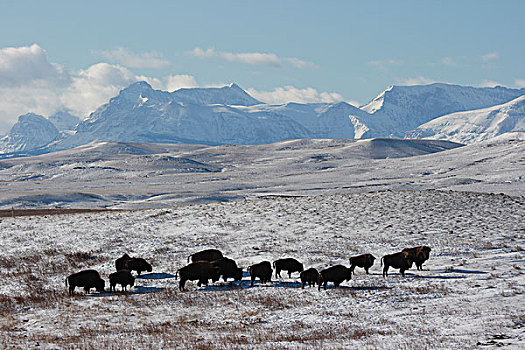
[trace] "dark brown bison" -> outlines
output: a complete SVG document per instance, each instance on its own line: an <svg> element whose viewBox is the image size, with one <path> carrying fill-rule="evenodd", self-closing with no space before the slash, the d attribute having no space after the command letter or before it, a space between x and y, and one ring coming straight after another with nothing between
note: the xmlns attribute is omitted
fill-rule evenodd
<svg viewBox="0 0 525 350"><path fill-rule="evenodd" d="M350 267L351 272L354 273L354 270L356 266L360 267L365 269L366 274L369 274L369 268L374 264L374 260L377 259L371 254L362 254L362 255L350 257L349 260L351 266Z"/></svg>
<svg viewBox="0 0 525 350"><path fill-rule="evenodd" d="M280 272L283 271L288 271L289 278L291 277L291 273L296 272L302 272L304 269L303 264L293 258L285 258L283 259L279 259L273 262L273 267L275 268L276 274L276 278L281 278Z"/></svg>
<svg viewBox="0 0 525 350"><path fill-rule="evenodd" d="M264 261L257 264L252 265L247 269L251 277L251 286L253 286L255 278L259 278L261 281L261 283L265 283L271 281L272 272L273 272L270 261Z"/></svg>
<svg viewBox="0 0 525 350"><path fill-rule="evenodd" d="M219 267L214 266L211 262L207 261L197 261L190 264L178 270L178 274L180 279L179 284L179 289L183 292L185 285L186 281L191 280L193 281L196 280L198 281L197 285L199 286L208 284L208 280L216 281L220 278L219 271Z"/></svg>
<svg viewBox="0 0 525 350"><path fill-rule="evenodd" d="M201 261L214 261L223 258L223 254L220 251L216 249L208 249L193 254L188 257L188 263L191 259L192 262Z"/></svg>
<svg viewBox="0 0 525 350"><path fill-rule="evenodd" d="M325 290L328 282L333 282L336 288L344 281L347 281L351 279L351 275L352 273L350 269L342 265L336 265L323 270L319 273L318 282L318 290L320 290L322 284Z"/></svg>
<svg viewBox="0 0 525 350"><path fill-rule="evenodd" d="M381 265L385 264L384 265L383 272L383 277L387 277L389 267L396 268L394 269L399 269L402 276L405 276L404 272L412 267L413 261L413 255L409 252L399 252L392 254L383 256L381 259Z"/></svg>
<svg viewBox="0 0 525 350"><path fill-rule="evenodd" d="M115 262L116 271L118 271L126 269L126 262L129 260L131 260L131 258L126 252L122 257L118 258Z"/></svg>
<svg viewBox="0 0 525 350"><path fill-rule="evenodd" d="M75 287L83 287L85 292L88 294L91 288L95 288L99 292L104 292L105 283L103 279L101 278L99 273L95 270L84 270L77 273L72 274L66 278L66 288L69 283L69 295L73 294Z"/></svg>
<svg viewBox="0 0 525 350"><path fill-rule="evenodd" d="M121 284L121 289L125 291L129 284L130 288L134 286L135 279L129 270L119 270L119 271L112 273L109 275L110 287L110 291L115 291L115 288L117 284Z"/></svg>
<svg viewBox="0 0 525 350"><path fill-rule="evenodd" d="M145 259L141 258L131 258L125 262L125 269L129 270L130 271L137 271L138 275L139 277L141 273L143 271L151 272L152 271L152 267Z"/></svg>
<svg viewBox="0 0 525 350"><path fill-rule="evenodd" d="M417 270L423 270L422 266L425 261L429 259L431 248L427 246L417 246L419 247L407 248L406 248L401 251L411 253L417 268Z"/></svg>
<svg viewBox="0 0 525 350"><path fill-rule="evenodd" d="M309 286L311 287L312 285L315 286L315 284L318 280L319 275L318 271L314 268L310 268L306 270L305 270L300 273L300 277L303 290L305 286L308 281Z"/></svg>
<svg viewBox="0 0 525 350"><path fill-rule="evenodd" d="M219 274L223 279L226 282L228 278L232 278L236 281L242 280L243 274L242 269L238 267L235 261L229 258L223 258L219 259L211 262L213 265L219 268ZM215 282L217 281L212 281Z"/></svg>

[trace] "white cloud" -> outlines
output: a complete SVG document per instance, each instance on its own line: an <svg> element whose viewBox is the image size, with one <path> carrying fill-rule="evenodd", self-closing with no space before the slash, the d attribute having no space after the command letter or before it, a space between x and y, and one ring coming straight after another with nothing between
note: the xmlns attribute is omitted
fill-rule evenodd
<svg viewBox="0 0 525 350"><path fill-rule="evenodd" d="M315 64L296 58L282 58L272 53L260 53L256 52L248 53L238 53L220 52L209 48L205 50L197 47L188 54L190 54L196 57L206 58L213 57L219 57L231 62L238 62L255 66L282 67L288 64L296 68L312 68L316 67Z"/></svg>
<svg viewBox="0 0 525 350"><path fill-rule="evenodd" d="M420 76L418 77L409 78L401 79L397 79L397 83L401 85L411 86L414 85L426 85L438 82L438 81Z"/></svg>
<svg viewBox="0 0 525 350"><path fill-rule="evenodd" d="M114 61L127 67L134 68L152 68L154 69L163 68L171 64L170 62L163 57L160 53L152 52L138 53L134 53L123 47L120 47L116 49L111 51L102 51L98 52L101 56L110 61Z"/></svg>
<svg viewBox="0 0 525 350"><path fill-rule="evenodd" d="M306 88L302 89L291 86L287 86L283 87L278 87L271 91L261 91L253 89L248 89L246 90L250 95L259 100L271 104L281 104L289 102L305 103L324 102L328 103L344 101L344 99L340 94L333 92L319 92L313 88Z"/></svg>
<svg viewBox="0 0 525 350"><path fill-rule="evenodd" d="M36 44L26 47L11 47L0 49L0 86L5 87L16 87L28 84L36 85L44 87L49 87L66 83L69 81L69 76L67 71L62 67L58 65L50 63L47 59L45 51Z"/></svg>
<svg viewBox="0 0 525 350"><path fill-rule="evenodd" d="M194 88L199 86L194 77L190 75L169 75L166 79L165 88L163 88L167 91L174 91L183 88Z"/></svg>
<svg viewBox="0 0 525 350"><path fill-rule="evenodd" d="M495 60L499 58L499 54L496 52L491 52L493 53L488 53L484 55L481 56L481 59L485 62L491 61Z"/></svg>
<svg viewBox="0 0 525 350"><path fill-rule="evenodd" d="M518 88L525 88L525 79L516 79L514 83Z"/></svg>
<svg viewBox="0 0 525 350"><path fill-rule="evenodd" d="M398 60L394 59L387 59L383 60L375 60L367 62L368 65L381 70L385 71L389 69L390 67L395 66L399 66L403 64L403 61Z"/></svg>

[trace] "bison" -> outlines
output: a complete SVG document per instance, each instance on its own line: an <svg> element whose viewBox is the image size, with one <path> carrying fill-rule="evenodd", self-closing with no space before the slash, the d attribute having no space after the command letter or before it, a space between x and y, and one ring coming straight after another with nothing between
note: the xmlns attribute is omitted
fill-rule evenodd
<svg viewBox="0 0 525 350"><path fill-rule="evenodd" d="M191 280L198 280L198 286L207 285L210 278L212 281L216 281L220 278L219 271L219 267L215 266L209 261L197 261L190 264L178 270L178 274L180 279L179 284L179 289L183 292L185 285L186 281Z"/></svg>
<svg viewBox="0 0 525 350"><path fill-rule="evenodd" d="M152 267L145 259L141 258L131 258L125 262L125 269L129 270L130 271L137 271L138 275L139 277L141 273L143 271L151 272L152 271Z"/></svg>
<svg viewBox="0 0 525 350"><path fill-rule="evenodd" d="M192 262L201 261L214 261L223 258L223 253L216 249L208 249L193 254L188 257L188 263L191 259Z"/></svg>
<svg viewBox="0 0 525 350"><path fill-rule="evenodd" d="M275 268L276 274L276 278L280 278L281 277L280 273L282 270L287 271L288 271L289 278L291 277L291 273L296 272L300 272L304 271L303 264L293 258L285 258L283 259L279 259L273 262L273 267Z"/></svg>
<svg viewBox="0 0 525 350"><path fill-rule="evenodd" d="M312 285L315 286L315 284L318 280L319 274L316 268L310 268L306 270L305 270L300 273L300 277L303 290L307 282L311 288Z"/></svg>
<svg viewBox="0 0 525 350"><path fill-rule="evenodd" d="M318 282L318 290L320 290L322 284L325 290L328 282L333 282L336 288L344 281L350 280L352 273L350 269L342 265L336 265L323 270L319 273Z"/></svg>
<svg viewBox="0 0 525 350"><path fill-rule="evenodd" d="M349 260L351 266L350 267L351 272L354 273L354 270L356 266L361 267L365 269L366 274L369 274L369 268L374 264L374 260L377 259L371 254L362 254L362 255L350 257Z"/></svg>
<svg viewBox="0 0 525 350"><path fill-rule="evenodd" d="M388 273L388 270L390 266L394 268L399 269L402 276L405 277L405 271L412 267L413 261L413 255L409 252L400 252L392 254L383 256L381 259L381 266L384 262L383 277L386 277Z"/></svg>
<svg viewBox="0 0 525 350"><path fill-rule="evenodd" d="M112 273L109 275L110 287L110 291L115 291L115 287L118 283L119 284L121 285L121 289L125 291L129 284L130 288L134 286L135 278L134 278L129 270L119 270L119 271Z"/></svg>
<svg viewBox="0 0 525 350"><path fill-rule="evenodd" d="M261 281L261 283L265 283L269 281L271 281L272 272L273 272L270 261L264 261L257 264L252 265L247 269L250 274L251 278L251 286L253 287L254 282L255 278L259 278Z"/></svg>
<svg viewBox="0 0 525 350"><path fill-rule="evenodd" d="M66 288L69 283L69 295L73 294L75 287L83 287L85 292L88 294L91 288L95 288L99 292L103 292L105 285L105 281L101 278L99 273L95 270L85 270L72 274L66 278Z"/></svg>
<svg viewBox="0 0 525 350"><path fill-rule="evenodd" d="M219 274L224 279L222 280L227 281L227 279L231 277L236 281L242 280L243 274L242 268L239 268L234 260L225 257L211 262L213 265L219 268ZM212 281L215 282L217 281Z"/></svg>
<svg viewBox="0 0 525 350"><path fill-rule="evenodd" d="M431 248L427 246L417 246L419 247L407 248L406 248L401 251L411 253L413 257L413 262L416 264L417 270L423 270L422 265L425 261L429 259L429 255L431 250Z"/></svg>
<svg viewBox="0 0 525 350"><path fill-rule="evenodd" d="M126 269L126 263L127 261L132 259L126 252L122 257L118 258L115 262L116 271L118 271Z"/></svg>

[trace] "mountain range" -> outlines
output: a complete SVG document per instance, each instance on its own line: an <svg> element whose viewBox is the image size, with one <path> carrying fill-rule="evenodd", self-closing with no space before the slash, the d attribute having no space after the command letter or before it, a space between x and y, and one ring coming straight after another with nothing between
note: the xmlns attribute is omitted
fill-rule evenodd
<svg viewBox="0 0 525 350"><path fill-rule="evenodd" d="M513 89L501 87L487 88L466 87L439 83L419 86L391 86L367 104L359 108L344 102L334 103L288 103L280 105L265 104L252 97L237 85L233 84L219 88L202 88L182 89L172 92L155 90L147 82L136 82L126 88L82 121L66 112L60 112L48 118L29 113L21 116L9 133L0 139L0 153L5 157L46 153L54 151L68 149L96 141L152 143L179 143L213 145L230 144L246 145L271 143L291 139L314 138L423 138L452 140L461 143L471 143L490 138L509 131L525 131L524 113L525 89Z"/></svg>

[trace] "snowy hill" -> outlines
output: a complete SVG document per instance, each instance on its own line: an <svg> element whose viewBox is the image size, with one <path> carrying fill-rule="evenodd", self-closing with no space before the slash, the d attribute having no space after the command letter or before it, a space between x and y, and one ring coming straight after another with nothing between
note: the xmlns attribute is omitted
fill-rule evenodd
<svg viewBox="0 0 525 350"><path fill-rule="evenodd" d="M461 191L476 191L525 195L524 159L521 155L525 152L525 132L506 133L491 140L466 146L441 140L350 139L298 139L269 144L242 146L222 145L214 146L175 144L145 144L96 142L73 149L31 157L0 160L0 184L9 184L9 191L0 191L0 208L139 208L151 208L199 202L228 201L234 199L273 196L298 196L394 190L451 189Z"/></svg>
<svg viewBox="0 0 525 350"><path fill-rule="evenodd" d="M507 103L487 108L477 110L455 113L440 117L424 124L406 134L406 138L427 138L448 140L463 143L472 143L490 139L501 134L512 131L525 131L525 94Z"/></svg>
<svg viewBox="0 0 525 350"><path fill-rule="evenodd" d="M486 88L476 88L438 83L422 86L393 86L386 90L361 108L373 116L366 123L371 131L365 135L369 137L403 137L406 132L413 129L438 117L456 112L480 109L502 104L525 94L525 89L510 89L502 87Z"/></svg>

